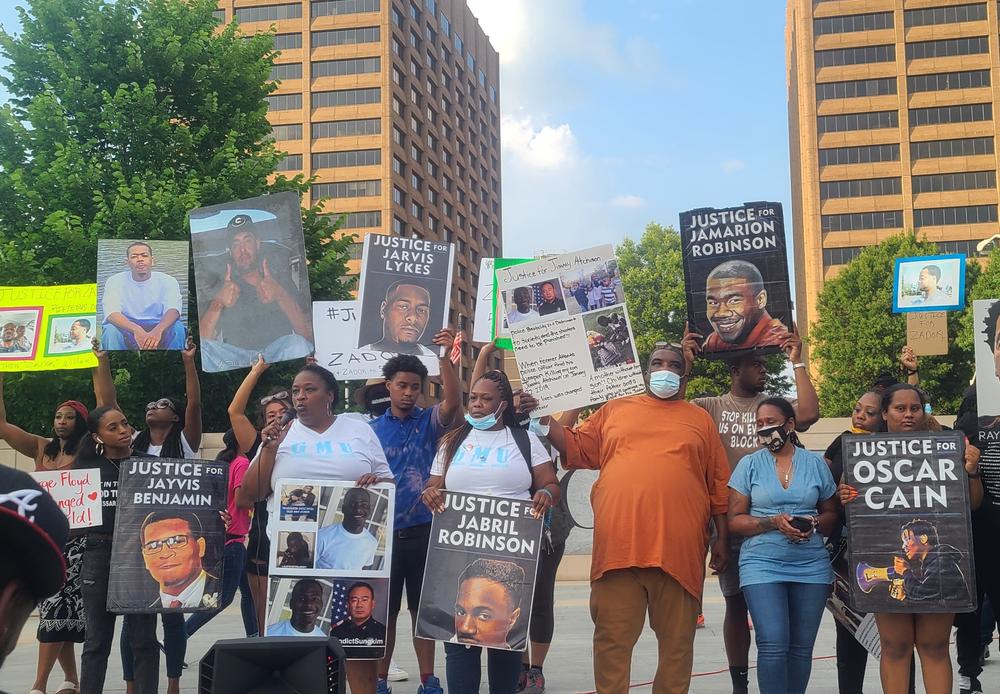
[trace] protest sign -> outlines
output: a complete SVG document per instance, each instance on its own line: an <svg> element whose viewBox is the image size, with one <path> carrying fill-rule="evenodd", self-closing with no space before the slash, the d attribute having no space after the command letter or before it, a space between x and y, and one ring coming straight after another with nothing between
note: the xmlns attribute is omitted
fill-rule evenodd
<svg viewBox="0 0 1000 694"><path fill-rule="evenodd" d="M64 469L49 471L35 471L30 474L46 492L50 494L67 517L71 529L97 526L102 523L102 514L101 483L99 471L94 469Z"/></svg>
<svg viewBox="0 0 1000 694"><path fill-rule="evenodd" d="M497 273L503 269L530 262L534 259L528 258L494 258L493 283L491 294L492 318L491 333L494 344L500 348L509 350L513 348L510 337L507 313L504 309L503 301L496 282Z"/></svg>
<svg viewBox="0 0 1000 694"><path fill-rule="evenodd" d="M923 312L929 309L940 311L961 310L965 304L965 282L966 256L962 254L939 255L895 259L893 295L893 312Z"/></svg>
<svg viewBox="0 0 1000 694"><path fill-rule="evenodd" d="M268 363L303 358L313 352L313 330L311 322L311 303L299 195L289 191L196 209L189 212L200 325L200 347L203 371L216 372L250 366L260 353Z"/></svg>
<svg viewBox="0 0 1000 694"><path fill-rule="evenodd" d="M977 410L978 419L974 428L965 432L973 443L981 452L979 463L982 483L987 494L983 504L990 504L994 512L1000 511L1000 375L1000 360L997 356L998 330L1000 323L1000 298L973 301L973 333L976 374Z"/></svg>
<svg viewBox="0 0 1000 694"><path fill-rule="evenodd" d="M504 650L525 651L527 644L527 628L529 623L542 536L543 520L532 516L532 501L445 491L445 511L434 514L415 631L417 637ZM486 605L493 619L481 620L477 614Z"/></svg>
<svg viewBox="0 0 1000 694"><path fill-rule="evenodd" d="M451 291L454 244L376 234L365 236L358 296L360 309L358 347L370 351L437 357L440 349L433 344L434 334L447 326Z"/></svg>
<svg viewBox="0 0 1000 694"><path fill-rule="evenodd" d="M100 239L98 243L97 270L97 317L102 350L180 350L184 348L187 331L188 283L188 265L189 245L187 241Z"/></svg>
<svg viewBox="0 0 1000 694"><path fill-rule="evenodd" d="M912 348L917 356L943 355L948 353L947 313L942 311L933 312L906 313L907 329L907 340L906 344Z"/></svg>
<svg viewBox="0 0 1000 694"><path fill-rule="evenodd" d="M477 290L475 300L475 309L473 321L473 331L472 338L473 342L483 343L492 341L493 317L493 298L495 282L494 270L495 258L481 258Z"/></svg>
<svg viewBox="0 0 1000 694"><path fill-rule="evenodd" d="M975 578L971 553L972 545L968 480L964 467L964 435L960 432L844 435L845 480L857 490L858 496L846 505L849 537L848 575L851 588L851 607L860 612L955 613L972 611L976 606Z"/></svg>
<svg viewBox="0 0 1000 694"><path fill-rule="evenodd" d="M217 461L147 457L133 457L121 462L117 514L115 523L107 604L109 610L117 613L186 612L215 609L220 606L225 532L220 512L226 509L228 465Z"/></svg>
<svg viewBox="0 0 1000 694"><path fill-rule="evenodd" d="M496 270L497 285L501 298L500 312L506 315L517 363L524 389L538 399L539 405L532 416L540 416L606 401L615 398L643 392L645 387L629 321L613 248L606 245ZM578 301L575 295L580 288L598 289L602 297L595 308Z"/></svg>
<svg viewBox="0 0 1000 694"><path fill-rule="evenodd" d="M680 213L680 233L687 301L688 323L692 331L703 336L702 355L711 358L729 358L753 351L762 354L778 352L792 325L792 309L782 210L781 204L774 202L755 202L725 209L705 208Z"/></svg>
<svg viewBox="0 0 1000 694"><path fill-rule="evenodd" d="M91 342L96 330L96 284L91 284L38 287L0 287L0 372L5 372L92 368L98 365L91 348Z"/></svg>
<svg viewBox="0 0 1000 694"><path fill-rule="evenodd" d="M862 646L876 659L881 658L881 648L879 635L873 614L858 612L850 606L850 584L847 556L848 541L844 534L840 533L838 537L825 543L830 556L834 574L834 582L832 591L826 602L826 608L838 623L847 629Z"/></svg>
<svg viewBox="0 0 1000 694"><path fill-rule="evenodd" d="M385 351L368 351L357 347L359 330L359 303L355 301L326 301L313 303L312 312L316 341L315 359L341 380L361 380L383 377L383 366L396 353ZM440 372L438 357L420 356L419 358L427 368L429 376L437 376Z"/></svg>

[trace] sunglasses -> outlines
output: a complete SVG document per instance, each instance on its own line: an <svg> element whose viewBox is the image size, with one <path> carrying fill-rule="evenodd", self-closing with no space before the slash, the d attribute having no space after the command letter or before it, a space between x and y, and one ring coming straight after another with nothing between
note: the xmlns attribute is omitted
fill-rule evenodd
<svg viewBox="0 0 1000 694"><path fill-rule="evenodd" d="M655 349L671 348L683 352L683 347L680 343L660 341L653 344Z"/></svg>
<svg viewBox="0 0 1000 694"><path fill-rule="evenodd" d="M287 390L283 390L276 393L261 398L259 402L261 407L265 407L272 402L277 401L281 401L286 404L290 401L290 395Z"/></svg>
<svg viewBox="0 0 1000 694"><path fill-rule="evenodd" d="M148 403L146 407L147 412L157 409L168 409L176 414L176 410L174 405L169 398L162 398L156 401Z"/></svg>
<svg viewBox="0 0 1000 694"><path fill-rule="evenodd" d="M164 546L170 549L185 547L188 543L188 535L176 535L160 540L154 540L147 542L142 545L142 554L151 555L159 553Z"/></svg>

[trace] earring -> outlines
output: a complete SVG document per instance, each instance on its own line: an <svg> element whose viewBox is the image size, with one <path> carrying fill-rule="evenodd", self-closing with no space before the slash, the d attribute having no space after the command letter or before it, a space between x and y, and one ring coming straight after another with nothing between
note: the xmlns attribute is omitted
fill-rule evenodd
<svg viewBox="0 0 1000 694"><path fill-rule="evenodd" d="M95 445L95 450L98 456L103 456L104 452L104 446L103 442L98 442L96 446Z"/></svg>

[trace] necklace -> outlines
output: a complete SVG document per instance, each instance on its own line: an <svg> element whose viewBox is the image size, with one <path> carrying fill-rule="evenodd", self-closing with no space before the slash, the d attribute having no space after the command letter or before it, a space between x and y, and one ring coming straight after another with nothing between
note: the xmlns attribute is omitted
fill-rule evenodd
<svg viewBox="0 0 1000 694"><path fill-rule="evenodd" d="M775 457L776 472L779 478L779 481L786 490L789 487L791 474L793 469L793 465L792 460L789 460L787 468L782 472L780 461Z"/></svg>

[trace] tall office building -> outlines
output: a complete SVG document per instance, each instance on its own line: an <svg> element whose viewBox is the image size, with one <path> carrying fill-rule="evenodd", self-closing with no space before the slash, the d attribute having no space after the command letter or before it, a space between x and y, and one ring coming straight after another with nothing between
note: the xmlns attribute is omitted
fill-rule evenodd
<svg viewBox="0 0 1000 694"><path fill-rule="evenodd" d="M453 242L457 249L450 317L452 326L464 315L470 336L475 305L480 258L502 256L499 106L499 56L463 0L219 0L216 15L221 22L237 21L245 34L276 28L275 48L280 51L271 75L280 85L269 98L269 116L279 148L289 153L278 169L289 175L316 176L310 200L326 199L323 211L346 216L342 231L356 235L359 242L370 232ZM461 375L467 376L476 352L466 344ZM351 272L358 272L362 245L352 245Z"/></svg>
<svg viewBox="0 0 1000 694"><path fill-rule="evenodd" d="M961 252L976 256L976 244L997 233L998 204L994 117L999 85L998 2L957 2L953 0L788 0L786 31L793 222L799 326L804 330L817 319L816 300L824 281L832 277L864 247L909 229L937 244L941 252Z"/></svg>

